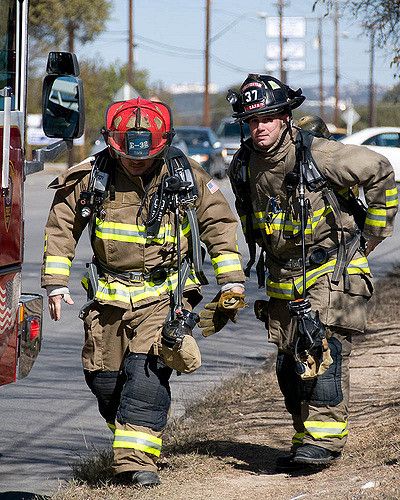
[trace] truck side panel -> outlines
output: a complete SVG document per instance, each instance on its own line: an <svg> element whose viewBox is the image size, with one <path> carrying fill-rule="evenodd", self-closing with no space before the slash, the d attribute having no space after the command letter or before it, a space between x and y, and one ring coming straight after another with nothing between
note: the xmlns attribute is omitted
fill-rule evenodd
<svg viewBox="0 0 400 500"><path fill-rule="evenodd" d="M18 351L18 325L17 316L19 299L21 291L21 272L9 272L8 274L0 275L0 368L0 385L7 384L16 381L16 371Z"/></svg>
<svg viewBox="0 0 400 500"><path fill-rule="evenodd" d="M16 126L12 126L10 133L10 164L9 187L7 191L0 193L0 270L6 266L10 266L22 263L22 245L23 223L22 215L23 197L23 192L22 188L23 180L23 154L21 140L20 129ZM0 144L2 144L3 132L2 126L0 129ZM0 150L0 161L3 153ZM14 119L17 113L12 113Z"/></svg>

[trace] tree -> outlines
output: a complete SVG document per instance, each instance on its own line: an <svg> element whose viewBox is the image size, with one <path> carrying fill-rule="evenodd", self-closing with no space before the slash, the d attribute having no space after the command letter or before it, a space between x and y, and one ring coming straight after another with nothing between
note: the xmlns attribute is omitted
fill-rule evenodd
<svg viewBox="0 0 400 500"><path fill-rule="evenodd" d="M88 2L85 0L31 0L30 4L29 19L29 26L30 34L35 40L59 47L63 44L68 48L73 50L73 43L76 38L82 43L86 43L92 40L103 31L110 14L111 4L111 0L92 0Z"/></svg>
<svg viewBox="0 0 400 500"><path fill-rule="evenodd" d="M385 93L382 99L382 102L399 104L400 102L400 84L397 84L392 88Z"/></svg>
<svg viewBox="0 0 400 500"><path fill-rule="evenodd" d="M87 146L91 146L93 142L99 135L101 129L104 125L105 110L112 101L116 93L127 81L127 66L120 67L115 64L105 66L97 61L93 60L80 62L81 76L83 81L85 98L85 137ZM133 83L135 88L140 95L144 97L149 97L151 93L147 82L148 76L146 71L136 70Z"/></svg>
<svg viewBox="0 0 400 500"><path fill-rule="evenodd" d="M368 34L373 31L376 43L379 47L384 48L389 46L393 47L393 64L400 65L400 0L348 0L343 5L344 9L350 11L356 18L360 20L365 29ZM325 4L330 12L337 0L315 0L314 7L318 4Z"/></svg>

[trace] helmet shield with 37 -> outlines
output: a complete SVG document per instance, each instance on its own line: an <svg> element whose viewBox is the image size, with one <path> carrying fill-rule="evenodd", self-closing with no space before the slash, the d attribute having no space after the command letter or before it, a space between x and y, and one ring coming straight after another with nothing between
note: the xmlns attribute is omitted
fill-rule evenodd
<svg viewBox="0 0 400 500"><path fill-rule="evenodd" d="M150 101L140 98L114 103L108 107L106 113L106 128L104 132L105 139L107 143L117 156L134 160L142 160L155 157L161 154L166 147L170 144L172 137L172 120L169 108L165 104L158 102Z"/></svg>
<svg viewBox="0 0 400 500"><path fill-rule="evenodd" d="M229 91L227 98L232 105L234 113L231 115L239 121L246 120L255 115L277 115L287 113L301 105L305 99L300 88L295 91L272 76L267 75L249 74L247 78L242 85L239 93Z"/></svg>

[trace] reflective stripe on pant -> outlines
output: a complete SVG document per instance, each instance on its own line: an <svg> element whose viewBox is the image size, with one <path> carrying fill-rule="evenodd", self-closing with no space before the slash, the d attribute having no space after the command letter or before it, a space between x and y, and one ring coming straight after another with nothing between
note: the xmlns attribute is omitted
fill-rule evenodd
<svg viewBox="0 0 400 500"><path fill-rule="evenodd" d="M350 355L352 346L351 341L351 334L338 330L332 329L332 337L336 339L340 342L342 348L341 353L341 373L340 380L343 399L338 404L334 406L326 404L322 405L313 402L309 404L303 401L301 412L304 425L305 434L303 442L310 444L316 444L332 451L340 452L343 448L347 440L348 430L348 410L350 385L349 374Z"/></svg>
<svg viewBox="0 0 400 500"><path fill-rule="evenodd" d="M348 406L349 394L349 357L351 350L351 336L342 330L330 329L328 333L336 346L340 344L341 348L337 362L340 368L332 378L328 372L310 382L304 382L295 372L295 363L292 355L279 350L277 362L277 374L280 387L285 399L286 408L292 416L293 424L296 432L292 439L293 449L302 444L316 444L332 451L341 451L347 439ZM332 403L325 399L331 391Z"/></svg>
<svg viewBox="0 0 400 500"><path fill-rule="evenodd" d="M129 353L124 361L122 372L86 372L85 376L89 386L98 399L100 411L114 435L114 472L117 474L122 472L143 470L156 471L155 461L160 455L162 442L161 437L162 431L166 424L168 411L170 406L170 397L169 380L172 370L160 364L156 356L134 353Z"/></svg>
<svg viewBox="0 0 400 500"><path fill-rule="evenodd" d="M162 431L154 431L150 428L128 424L121 424L116 420L116 426L113 445L114 459L114 464L113 468L115 475L127 471L133 471L144 470L157 472L156 460L159 456L161 452L162 441L161 437Z"/></svg>

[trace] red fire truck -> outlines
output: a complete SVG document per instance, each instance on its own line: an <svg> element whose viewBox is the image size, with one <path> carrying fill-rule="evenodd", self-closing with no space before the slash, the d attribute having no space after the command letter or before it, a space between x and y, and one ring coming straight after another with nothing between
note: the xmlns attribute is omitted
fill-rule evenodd
<svg viewBox="0 0 400 500"><path fill-rule="evenodd" d="M51 161L72 145L72 139L81 136L83 132L83 95L76 55L63 52L50 52L43 87L43 128L47 136L60 139L47 147L34 151L32 161L27 161L25 157L25 141L27 78L27 44L28 0L1 0L0 33L0 205L0 385L7 384L28 375L41 348L43 298L39 294L21 294L21 276L24 240L23 232L24 226L23 212L24 182L26 175L44 169L44 161Z"/></svg>

